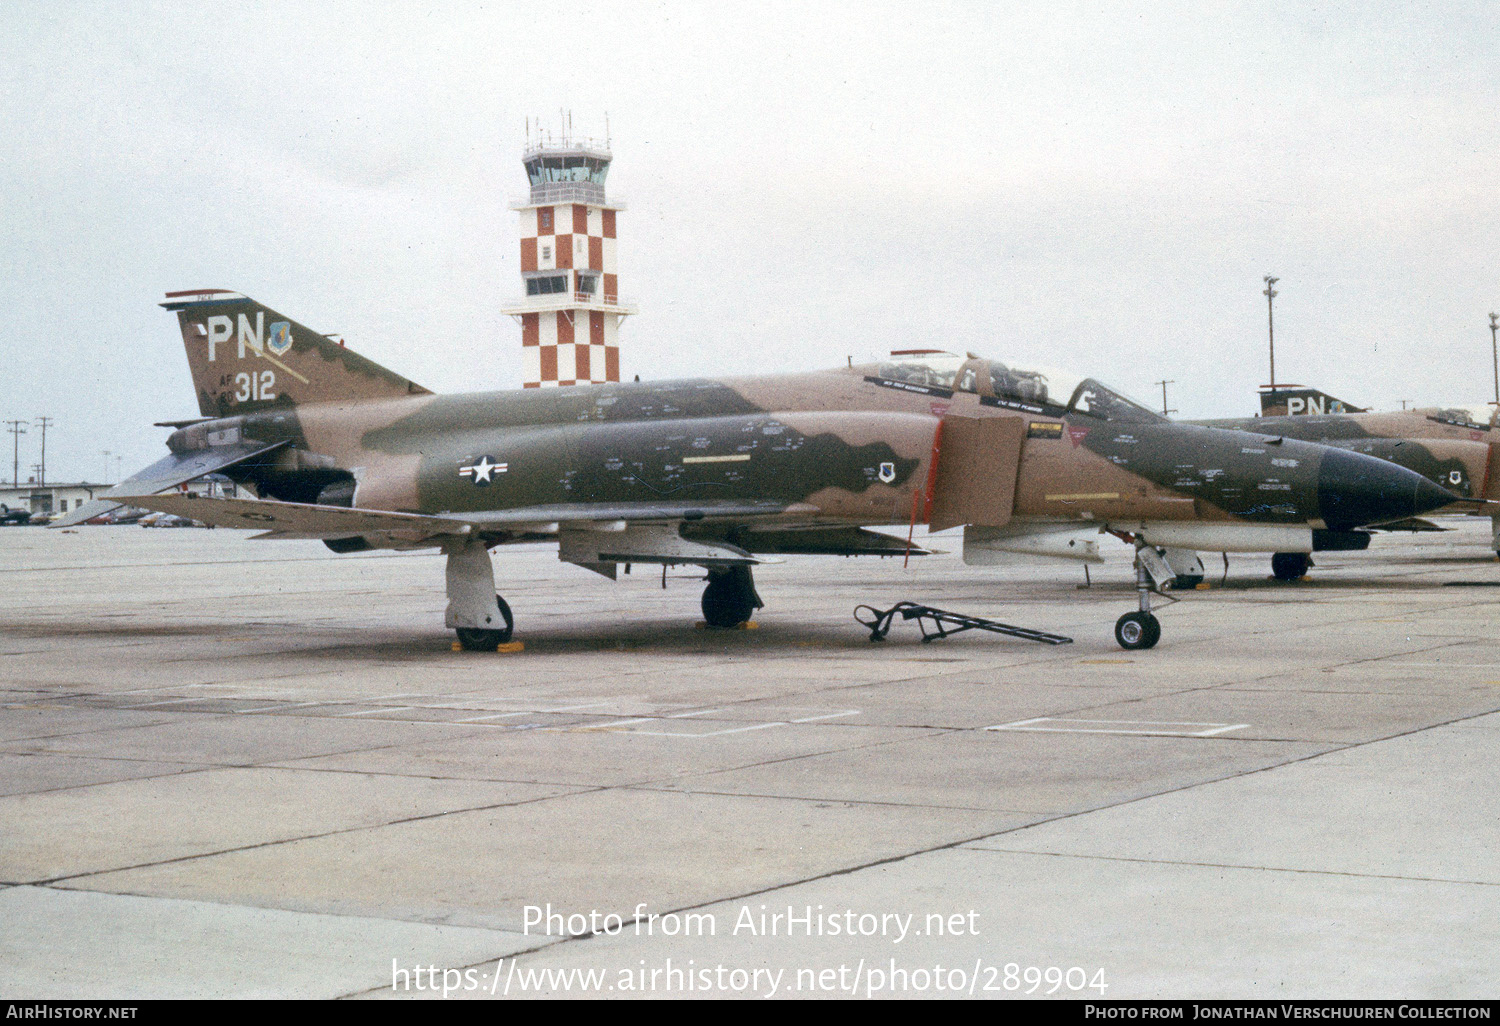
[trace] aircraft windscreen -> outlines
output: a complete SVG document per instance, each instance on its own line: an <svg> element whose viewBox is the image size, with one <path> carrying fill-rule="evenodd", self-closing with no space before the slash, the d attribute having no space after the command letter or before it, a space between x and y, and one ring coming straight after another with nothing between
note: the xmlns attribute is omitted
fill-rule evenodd
<svg viewBox="0 0 1500 1026"><path fill-rule="evenodd" d="M1131 423L1161 422L1168 419L1149 408L1128 398L1094 379L1084 380L1075 390L1068 405L1069 412L1080 413L1109 421Z"/></svg>

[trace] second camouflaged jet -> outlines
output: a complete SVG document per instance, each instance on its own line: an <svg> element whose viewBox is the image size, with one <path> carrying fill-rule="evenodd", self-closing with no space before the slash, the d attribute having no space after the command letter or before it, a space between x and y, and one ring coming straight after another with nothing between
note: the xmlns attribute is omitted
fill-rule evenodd
<svg viewBox="0 0 1500 1026"><path fill-rule="evenodd" d="M1200 421L1208 426L1237 430L1256 431L1325 444L1382 458L1419 473L1464 500L1452 508L1434 512L1489 516L1492 521L1492 546L1500 556L1500 519L1494 500L1500 500L1500 446L1496 446L1495 408L1425 408L1385 412L1371 412L1304 385L1263 386L1260 392L1261 414L1258 418ZM1301 578L1312 564L1307 551L1277 551L1272 560L1273 574L1280 580ZM1381 525L1383 529L1442 530L1439 526L1420 519ZM1367 532L1350 538L1351 547L1365 548L1371 539Z"/></svg>
<svg viewBox="0 0 1500 1026"><path fill-rule="evenodd" d="M708 571L701 607L709 625L735 626L762 605L750 571L766 554L900 555L909 543L870 527L924 522L934 531L962 526L965 562L988 563L1000 552L1037 552L1097 560L1097 543L1085 535L1106 530L1135 543L1139 609L1119 618L1115 637L1125 648L1150 648L1161 634L1149 593L1174 577L1156 547L1260 551L1304 547L1372 524L1415 516L1457 498L1417 473L1362 454L1259 433L1174 424L1094 380L923 350L894 354L890 362L819 372L722 380L704 379L439 396L238 293L203 290L169 294L163 306L177 314L203 418L171 424L170 455L56 525L80 522L122 502L227 526L259 528L267 538L319 538L334 550L437 547L447 554L447 622L467 649L492 649L511 636L512 613L496 593L489 549L510 542L555 538L560 558L613 578L618 564L690 564ZM209 473L226 474L258 499L199 498L166 490Z"/></svg>

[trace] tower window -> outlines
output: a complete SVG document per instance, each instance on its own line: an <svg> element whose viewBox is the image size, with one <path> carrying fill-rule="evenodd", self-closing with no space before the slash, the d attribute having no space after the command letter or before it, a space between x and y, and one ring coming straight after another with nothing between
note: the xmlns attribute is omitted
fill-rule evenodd
<svg viewBox="0 0 1500 1026"><path fill-rule="evenodd" d="M595 293L597 288L598 279L596 275L589 275L579 273L578 278L577 291L591 295Z"/></svg>
<svg viewBox="0 0 1500 1026"><path fill-rule="evenodd" d="M526 279L527 295L539 295L561 293L567 291L568 275L554 275L542 277L531 277Z"/></svg>

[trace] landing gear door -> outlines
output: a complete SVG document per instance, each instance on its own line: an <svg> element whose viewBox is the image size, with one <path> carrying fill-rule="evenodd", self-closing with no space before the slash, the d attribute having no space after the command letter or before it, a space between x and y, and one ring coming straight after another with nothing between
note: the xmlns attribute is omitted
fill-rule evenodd
<svg viewBox="0 0 1500 1026"><path fill-rule="evenodd" d="M936 531L962 525L1002 527L1012 518L1021 449L1025 434L1025 419L1016 415L979 418L948 416L941 421L938 456L929 512L929 530Z"/></svg>

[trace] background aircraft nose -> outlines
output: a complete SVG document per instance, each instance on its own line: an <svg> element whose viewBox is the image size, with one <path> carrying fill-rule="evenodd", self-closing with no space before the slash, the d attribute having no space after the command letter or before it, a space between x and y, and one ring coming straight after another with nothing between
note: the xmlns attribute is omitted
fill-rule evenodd
<svg viewBox="0 0 1500 1026"><path fill-rule="evenodd" d="M1318 499L1322 518L1330 530L1344 530L1412 517L1462 500L1461 496L1449 492L1414 471L1371 456L1331 447L1324 453L1318 477Z"/></svg>

